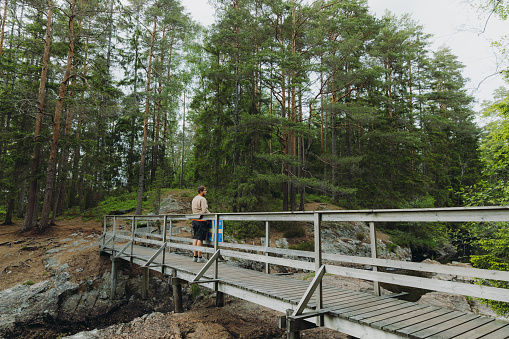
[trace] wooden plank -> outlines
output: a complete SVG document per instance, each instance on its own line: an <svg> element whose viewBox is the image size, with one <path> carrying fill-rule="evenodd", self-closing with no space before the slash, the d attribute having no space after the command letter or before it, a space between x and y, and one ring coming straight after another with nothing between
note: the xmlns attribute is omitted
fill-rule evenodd
<svg viewBox="0 0 509 339"><path fill-rule="evenodd" d="M396 322L397 321L405 320L405 317L411 317L413 312L423 311L422 313L428 312L430 311L428 306L410 303L410 307L407 309L389 312L389 313L377 315L367 318L361 319L360 322L366 324L375 324L387 320ZM383 324L386 325L388 324Z"/></svg>
<svg viewBox="0 0 509 339"><path fill-rule="evenodd" d="M378 299L372 300L373 299L370 300L362 301L358 303L357 304L355 300L353 303L349 303L344 305L342 305L332 311L332 313L347 319L343 314L354 311L359 311L363 309L369 308L374 306L378 307L387 303L387 300L382 299Z"/></svg>
<svg viewBox="0 0 509 339"><path fill-rule="evenodd" d="M392 332L396 332L400 329L431 319L435 319L453 311L449 310L441 309L436 309L436 310L413 317L409 318L405 320L393 323L389 325L383 326L382 329Z"/></svg>
<svg viewBox="0 0 509 339"><path fill-rule="evenodd" d="M509 324L506 322L498 320L493 320L493 321L485 324L477 328L473 329L466 333L459 335L453 339L477 339L483 337L489 339L489 335L493 332L499 331L503 331L507 334L509 334Z"/></svg>
<svg viewBox="0 0 509 339"><path fill-rule="evenodd" d="M411 302L406 302L399 304L395 305L382 309L357 315L352 316L351 315L350 320L359 321L364 320L362 319L377 317L381 317L387 314L397 314L401 314L401 312L408 312L410 307L411 309L413 305ZM382 319L384 319L391 316L391 315L387 316L384 316L386 317Z"/></svg>
<svg viewBox="0 0 509 339"><path fill-rule="evenodd" d="M376 304L372 306L368 307L364 307L359 309L353 309L350 311L341 313L342 318L343 317L348 318L375 311L380 313L381 309L399 305L406 302L397 300L389 299L378 299Z"/></svg>
<svg viewBox="0 0 509 339"><path fill-rule="evenodd" d="M407 327L398 329L398 333L410 334L415 335L411 338L419 338L426 337L433 334L437 333L454 326L459 323L460 324L469 320L464 318L465 313L457 311L453 311L443 315L438 318L429 319Z"/></svg>
<svg viewBox="0 0 509 339"><path fill-rule="evenodd" d="M432 333L431 331L425 332L428 338L438 339L443 338L443 339L452 338L467 332L470 330L477 328L485 324L493 321L494 320L484 317L479 318L473 315L468 314L463 317L454 319L455 324L448 329L429 335L427 333ZM466 320L468 321L463 321L463 319ZM506 334L509 336L509 333ZM445 323L441 325L445 325Z"/></svg>
<svg viewBox="0 0 509 339"><path fill-rule="evenodd" d="M505 339L509 338L509 332L507 327L503 327L505 328L501 328L494 332L490 333L482 338L483 339Z"/></svg>

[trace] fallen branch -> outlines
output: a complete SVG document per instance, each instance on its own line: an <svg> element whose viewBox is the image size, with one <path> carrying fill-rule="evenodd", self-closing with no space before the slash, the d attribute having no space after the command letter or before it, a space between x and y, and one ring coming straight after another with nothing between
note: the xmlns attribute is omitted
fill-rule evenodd
<svg viewBox="0 0 509 339"><path fill-rule="evenodd" d="M13 263L10 264L3 269L0 273L0 275L7 271L7 270L12 264Z"/></svg>
<svg viewBox="0 0 509 339"><path fill-rule="evenodd" d="M30 261L32 260L30 259L28 259L24 261L20 261L20 265L21 264L27 267L32 267L25 262Z"/></svg>

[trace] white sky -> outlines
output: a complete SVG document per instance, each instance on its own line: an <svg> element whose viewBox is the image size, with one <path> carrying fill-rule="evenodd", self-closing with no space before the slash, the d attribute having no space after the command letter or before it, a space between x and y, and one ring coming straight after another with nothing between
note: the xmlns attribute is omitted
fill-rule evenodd
<svg viewBox="0 0 509 339"><path fill-rule="evenodd" d="M443 45L450 47L452 51L465 66L463 75L471 80L467 85L468 92L475 97L480 104L484 100L491 100L493 91L501 86L505 85L501 75L487 77L497 72L497 63L503 62L489 43L498 40L508 32L509 22L503 22L492 16L487 24L485 32L481 34L486 22L486 18L480 18L476 10L463 0L368 0L370 11L378 17L382 17L386 10L399 16L405 13L410 13L415 21L424 27L424 32L432 34L433 50ZM195 20L206 26L214 22L214 9L207 0L182 0L183 4ZM509 65L506 63L501 66L500 70ZM479 103L474 108L479 109Z"/></svg>

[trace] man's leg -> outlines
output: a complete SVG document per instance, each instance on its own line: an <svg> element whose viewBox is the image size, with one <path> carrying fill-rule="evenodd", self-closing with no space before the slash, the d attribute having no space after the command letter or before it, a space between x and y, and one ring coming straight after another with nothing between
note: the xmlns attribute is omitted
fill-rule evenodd
<svg viewBox="0 0 509 339"><path fill-rule="evenodd" d="M196 240L196 245L195 245L193 241L193 245L197 246L203 246L203 241L201 240ZM198 251L197 251L195 255L199 256L197 257L202 257L202 252Z"/></svg>
<svg viewBox="0 0 509 339"><path fill-rule="evenodd" d="M200 246L202 245L198 245L198 241L200 240L194 239L193 238L193 242L192 245L195 246ZM195 251L193 251L193 256L196 257L197 257L199 252Z"/></svg>

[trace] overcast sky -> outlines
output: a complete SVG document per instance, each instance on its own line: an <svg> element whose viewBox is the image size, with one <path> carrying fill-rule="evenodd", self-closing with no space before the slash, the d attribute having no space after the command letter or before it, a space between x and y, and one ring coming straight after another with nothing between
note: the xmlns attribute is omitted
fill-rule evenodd
<svg viewBox="0 0 509 339"><path fill-rule="evenodd" d="M490 41L497 40L508 32L509 22L503 22L492 16L486 26L485 32L481 33L486 23L486 18L481 18L478 12L463 0L368 0L370 11L378 17L382 17L386 10L399 16L405 13L410 13L413 19L423 26L426 33L433 34L432 43L432 51L443 45L450 47L452 51L465 66L463 76L470 79L467 86L468 92L480 102L484 100L491 100L493 91L497 88L506 85L500 75L490 76L497 72L497 62L500 63L500 58L490 45ZM207 0L183 0L183 4L191 14L195 20L206 26L214 22L214 10Z"/></svg>

